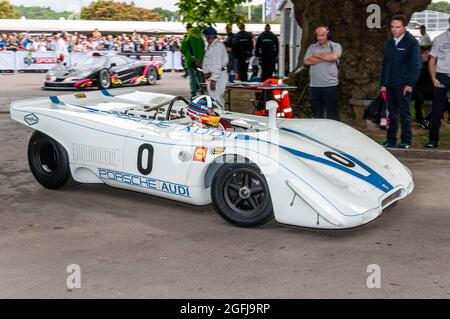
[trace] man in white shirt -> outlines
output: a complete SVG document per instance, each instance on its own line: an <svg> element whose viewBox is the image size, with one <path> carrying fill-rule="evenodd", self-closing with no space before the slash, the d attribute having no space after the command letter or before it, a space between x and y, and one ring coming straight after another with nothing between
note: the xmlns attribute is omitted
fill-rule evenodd
<svg viewBox="0 0 450 319"><path fill-rule="evenodd" d="M434 40L433 46L430 55L429 68L431 77L435 86L434 99L432 109L432 117L430 125L429 141L425 148L437 148L439 143L439 134L441 123L441 119L448 103L448 93L450 90L450 28Z"/></svg>
<svg viewBox="0 0 450 319"><path fill-rule="evenodd" d="M63 36L59 34L56 34L55 37L55 49L57 56L58 61L63 62L64 62L66 57L68 56L68 52L67 45L65 41Z"/></svg>
<svg viewBox="0 0 450 319"><path fill-rule="evenodd" d="M210 27L203 31L204 36L205 35L208 46L203 62L203 71L207 84L208 95L212 97L220 106L224 107L225 103L224 96L228 79L227 67L229 62L228 58L228 54L224 45L217 37L217 32L214 28Z"/></svg>

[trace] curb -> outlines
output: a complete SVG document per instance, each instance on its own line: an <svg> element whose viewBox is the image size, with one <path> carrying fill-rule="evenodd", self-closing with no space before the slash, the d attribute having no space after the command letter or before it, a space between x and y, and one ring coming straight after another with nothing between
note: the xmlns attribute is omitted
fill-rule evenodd
<svg viewBox="0 0 450 319"><path fill-rule="evenodd" d="M398 158L405 159L418 159L441 160L450 160L450 151L444 150L446 151L438 150L424 150L410 149L408 150L392 149L387 150L396 157Z"/></svg>

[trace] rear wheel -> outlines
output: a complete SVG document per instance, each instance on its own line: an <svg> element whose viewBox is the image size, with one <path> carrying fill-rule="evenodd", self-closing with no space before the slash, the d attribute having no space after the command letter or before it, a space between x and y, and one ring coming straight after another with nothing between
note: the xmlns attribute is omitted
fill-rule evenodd
<svg viewBox="0 0 450 319"><path fill-rule="evenodd" d="M63 146L53 139L46 135L38 131L35 131L30 140L28 148L28 159L31 171L34 176L39 183L46 188L51 189L59 189L64 187L71 178L69 163L69 158L67 152Z"/></svg>
<svg viewBox="0 0 450 319"><path fill-rule="evenodd" d="M158 73L155 67L151 66L153 67L149 67L149 70L148 68L146 76L147 80L147 84L150 85L155 85L157 81L158 75Z"/></svg>
<svg viewBox="0 0 450 319"><path fill-rule="evenodd" d="M101 89L109 89L111 86L111 75L109 71L105 69L101 69L98 75L98 87Z"/></svg>
<svg viewBox="0 0 450 319"><path fill-rule="evenodd" d="M217 172L212 182L211 193L214 208L224 219L232 224L243 227L255 227L263 225L272 220L274 216L272 203L268 185L266 180L257 166L250 164L224 164Z"/></svg>

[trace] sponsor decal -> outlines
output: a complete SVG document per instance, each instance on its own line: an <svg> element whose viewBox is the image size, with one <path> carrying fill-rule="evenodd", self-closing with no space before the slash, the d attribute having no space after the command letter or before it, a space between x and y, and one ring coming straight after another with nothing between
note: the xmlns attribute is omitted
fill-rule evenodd
<svg viewBox="0 0 450 319"><path fill-rule="evenodd" d="M57 62L56 58L50 57L32 57L31 59L29 58L24 58L24 63L29 65L34 64L56 64Z"/></svg>
<svg viewBox="0 0 450 319"><path fill-rule="evenodd" d="M182 127L176 130L178 131L185 132L201 136L210 136L216 138L228 139L229 138L236 138L237 134L235 133L222 131L217 129L201 128L193 126L185 126L187 127Z"/></svg>
<svg viewBox="0 0 450 319"><path fill-rule="evenodd" d="M80 94L75 94L75 97L78 99L82 99L87 98L87 95L83 93L78 93Z"/></svg>
<svg viewBox="0 0 450 319"><path fill-rule="evenodd" d="M190 189L188 186L172 183L167 181L163 181L145 177L127 173L123 172L114 171L106 169L99 169L99 175L101 180L107 181L111 181L119 183L142 188L150 190L157 191L165 193L182 197L190 198Z"/></svg>
<svg viewBox="0 0 450 319"><path fill-rule="evenodd" d="M24 121L29 125L32 126L37 124L38 122L39 124L39 118L34 114L29 114L24 117Z"/></svg>
<svg viewBox="0 0 450 319"><path fill-rule="evenodd" d="M194 154L194 161L199 162L206 162L206 159L208 148L204 147L196 147Z"/></svg>
<svg viewBox="0 0 450 319"><path fill-rule="evenodd" d="M218 148L214 148L211 150L211 154L214 155L221 155L225 153L226 149L225 147L216 147Z"/></svg>

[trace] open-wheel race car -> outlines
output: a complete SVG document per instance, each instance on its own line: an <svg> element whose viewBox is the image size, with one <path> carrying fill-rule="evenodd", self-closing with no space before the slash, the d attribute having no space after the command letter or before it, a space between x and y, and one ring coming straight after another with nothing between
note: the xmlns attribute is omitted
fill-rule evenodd
<svg viewBox="0 0 450 319"><path fill-rule="evenodd" d="M276 119L276 102L268 102L269 118L229 112L222 110L217 111L222 124L215 127L198 126L189 115L191 103L182 97L140 92L131 88L64 95L16 102L11 104L11 118L35 130L29 143L28 156L31 171L39 183L50 189L61 189L72 179L80 183L102 183L115 187L149 194L194 205L213 205L216 211L227 221L237 226L250 227L262 225L273 219L282 224L323 229L347 229L367 224L381 215L383 210L411 194L414 185L411 171L383 148L361 133L342 123L326 120L292 120Z"/></svg>
<svg viewBox="0 0 450 319"><path fill-rule="evenodd" d="M115 87L143 85L141 84L154 85L160 79L164 70L163 65L164 61L143 61L132 59L126 56L100 52L95 52L86 54L71 66L67 66L63 63L58 64L52 69L47 72L44 82L43 89L69 89L73 90L89 88L109 89Z"/></svg>

